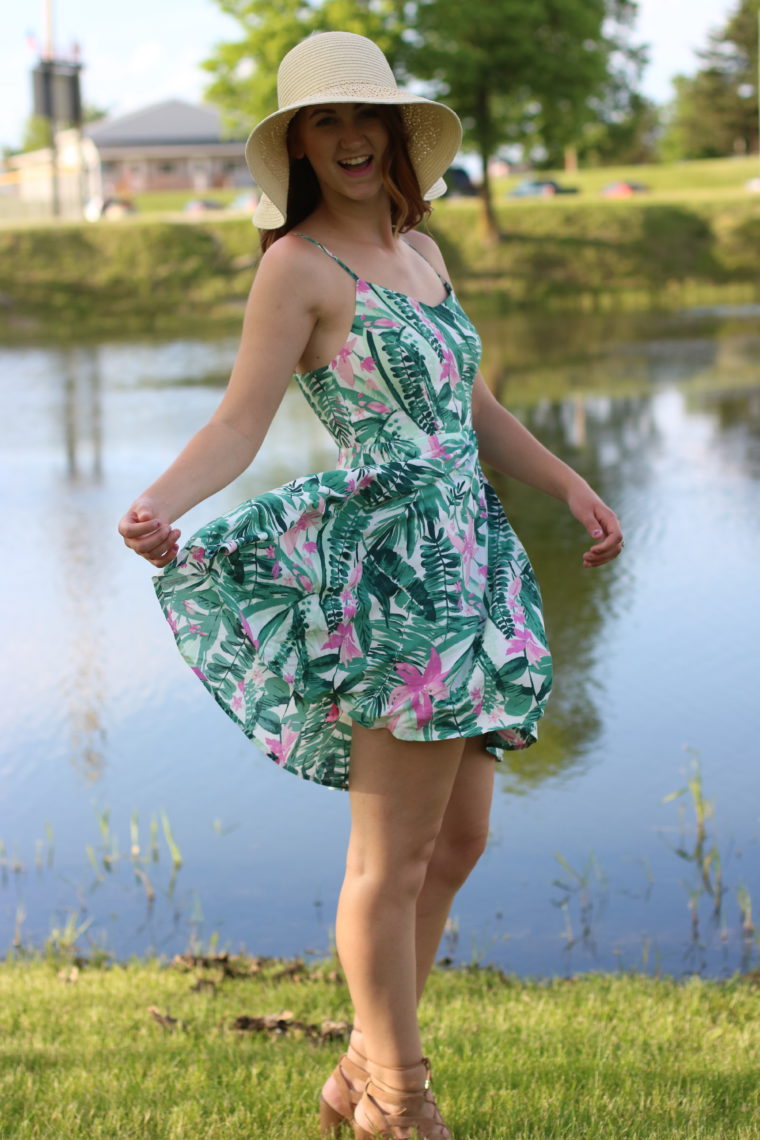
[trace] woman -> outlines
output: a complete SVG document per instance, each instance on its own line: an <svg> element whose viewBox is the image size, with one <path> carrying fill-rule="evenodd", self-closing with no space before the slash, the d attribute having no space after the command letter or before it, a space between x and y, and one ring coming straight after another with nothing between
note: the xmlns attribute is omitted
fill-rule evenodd
<svg viewBox="0 0 760 1140"><path fill-rule="evenodd" d="M350 1120L360 1138L451 1140L431 1092L415 1012L455 894L485 848L495 763L507 750L531 744L552 683L538 591L528 560L478 462L478 455L498 469L563 500L596 541L583 556L588 568L609 562L623 546L617 518L580 477L538 443L491 395L478 371L478 336L454 297L440 252L429 236L416 232L461 141L460 121L445 106L399 91L383 54L370 41L350 33L323 33L303 41L284 58L278 74L278 110L255 127L245 148L249 165L264 194L255 216L265 250L248 301L239 353L222 404L167 471L135 501L118 528L128 546L165 572L155 586L182 653L221 706L272 759L300 776L350 791L352 829L336 924L337 945L357 1015L348 1050L322 1089L320 1113L324 1136ZM176 518L239 475L253 460L294 371L304 395L340 445L338 468L297 479L210 523L179 551Z"/></svg>

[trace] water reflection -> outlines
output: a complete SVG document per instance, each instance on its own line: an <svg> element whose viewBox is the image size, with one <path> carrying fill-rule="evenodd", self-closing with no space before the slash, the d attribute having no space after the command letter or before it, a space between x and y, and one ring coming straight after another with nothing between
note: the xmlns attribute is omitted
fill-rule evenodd
<svg viewBox="0 0 760 1140"><path fill-rule="evenodd" d="M485 319L487 378L499 396L544 442L574 465L622 515L627 533L626 558L602 573L582 570L585 534L561 504L488 472L538 571L557 670L557 684L537 747L513 755L501 776L490 853L457 904L461 956L470 956L470 936L484 940L494 961L523 972L550 972L558 968L649 961L714 972L752 960L751 883L757 880L759 838L750 789L757 731L756 679L760 618L753 601L760 543L756 522L760 498L760 316L617 316ZM327 944L347 825L345 800L294 782L253 757L251 747L193 687L160 620L143 565L126 557L113 525L125 506L212 412L234 356L235 338L214 343L187 341L0 352L3 373L15 381L0 391L0 414L9 534L23 536L25 552L4 565L8 654L3 664L0 763L0 941L8 945L22 907L29 939L44 939L50 917L89 920L120 954L151 946L173 950L218 931L260 953L292 953ZM658 804L675 785L684 742L699 745L710 789L722 807L715 842L723 855L722 918L714 925L708 893L693 897L684 889L675 842L658 839ZM335 448L296 389L290 389L256 463L235 485L189 516L185 534L215 512L303 473L333 466ZM175 885L165 862L130 858L129 815L147 820L168 805L186 864ZM13 871L13 850L28 853L50 819L56 832L56 873L32 876ZM113 805L112 834L121 838L109 872L92 831L106 804ZM322 822L320 860L311 847L317 815Z"/></svg>

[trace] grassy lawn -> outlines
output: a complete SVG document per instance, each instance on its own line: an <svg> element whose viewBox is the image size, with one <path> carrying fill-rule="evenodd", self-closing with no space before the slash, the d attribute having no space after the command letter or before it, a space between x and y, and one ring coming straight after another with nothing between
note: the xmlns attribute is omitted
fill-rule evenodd
<svg viewBox="0 0 760 1140"><path fill-rule="evenodd" d="M151 961L79 970L38 959L0 964L0 1137L36 1140L125 1140L129 1138L299 1140L317 1136L316 1103L319 1087L339 1054L341 1043L312 1040L302 1028L278 1035L232 1029L234 1018L283 1014L320 1027L324 1019L345 1019L350 1013L346 989L332 967L288 971L276 962L240 977L225 977L218 967L170 968ZM760 978L719 983L602 975L540 983L516 981L491 971L438 972L433 976L422 1012L427 1049L433 1058L435 1089L456 1140L552 1140L756 1139L760 1132ZM178 1020L167 1029L149 1009Z"/></svg>

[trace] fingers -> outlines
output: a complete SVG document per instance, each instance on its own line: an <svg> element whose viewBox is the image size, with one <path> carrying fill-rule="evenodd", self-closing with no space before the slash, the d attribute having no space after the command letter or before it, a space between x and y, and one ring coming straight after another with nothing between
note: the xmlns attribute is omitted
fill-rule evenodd
<svg viewBox="0 0 760 1140"><path fill-rule="evenodd" d="M587 569L602 565L619 556L624 544L622 529L615 513L600 502L596 506L590 520L585 523L592 537L602 539L590 548L583 556L583 564Z"/></svg>
<svg viewBox="0 0 760 1140"><path fill-rule="evenodd" d="M155 566L161 568L174 559L178 550L177 541L180 537L181 531L172 527L170 523L153 518L140 521L136 521L136 512L132 509L121 521L118 528L126 546Z"/></svg>

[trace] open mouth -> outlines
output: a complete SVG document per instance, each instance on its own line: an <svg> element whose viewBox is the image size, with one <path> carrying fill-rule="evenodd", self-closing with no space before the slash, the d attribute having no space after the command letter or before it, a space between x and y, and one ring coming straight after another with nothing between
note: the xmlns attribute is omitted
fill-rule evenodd
<svg viewBox="0 0 760 1140"><path fill-rule="evenodd" d="M354 158L339 161L338 165L350 174L359 174L368 170L372 163L372 155L361 155Z"/></svg>

